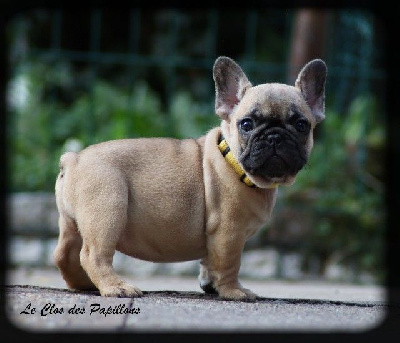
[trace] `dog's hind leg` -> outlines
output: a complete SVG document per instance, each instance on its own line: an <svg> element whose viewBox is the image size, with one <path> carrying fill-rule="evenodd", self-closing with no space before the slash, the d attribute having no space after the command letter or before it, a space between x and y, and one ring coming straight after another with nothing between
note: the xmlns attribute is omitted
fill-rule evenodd
<svg viewBox="0 0 400 343"><path fill-rule="evenodd" d="M57 246L54 253L54 257L56 264L60 271L69 288L82 290L87 289L97 289L82 267L80 261L80 253L82 246L82 239L78 231L75 221L67 215L61 212L59 219L59 226L60 232Z"/></svg>
<svg viewBox="0 0 400 343"><path fill-rule="evenodd" d="M99 290L102 296L117 297L134 297L141 296L142 292L134 286L129 284L116 274L112 264L116 246L116 239L110 235L110 227L102 226L103 222L89 224L85 223L83 226L83 243L80 255L81 264L93 282ZM92 231L93 229L97 230L95 234L85 235L85 231Z"/></svg>
<svg viewBox="0 0 400 343"><path fill-rule="evenodd" d="M83 243L80 255L80 261L82 266L90 278L99 290L102 296L119 297L134 297L141 296L142 292L137 288L123 280L115 271L112 264L117 244L127 226L128 189L125 179L118 173L114 171L110 173L110 169L104 168L105 169L91 172L91 183L87 186L86 191L81 193L78 205L81 211L77 217L77 221L80 233L82 235Z"/></svg>

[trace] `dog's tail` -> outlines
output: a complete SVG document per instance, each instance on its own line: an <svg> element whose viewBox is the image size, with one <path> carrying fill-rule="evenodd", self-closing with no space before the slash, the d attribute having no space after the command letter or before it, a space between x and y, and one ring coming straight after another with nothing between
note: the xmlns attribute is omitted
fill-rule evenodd
<svg viewBox="0 0 400 343"><path fill-rule="evenodd" d="M78 154L74 152L66 152L61 156L59 165L60 167L60 172L62 172L64 170L67 165L75 164L76 163Z"/></svg>
<svg viewBox="0 0 400 343"><path fill-rule="evenodd" d="M61 156L59 164L60 171L58 175L57 182L62 180L64 178L66 171L69 167L70 166L76 164L77 160L77 153L73 152L66 152Z"/></svg>
<svg viewBox="0 0 400 343"><path fill-rule="evenodd" d="M59 165L60 169L56 182L55 186L55 190L57 205L58 209L60 213L62 212L67 213L71 216L71 208L68 203L69 203L67 199L67 195L64 189L66 187L73 187L70 184L66 185L68 179L67 174L71 172L71 170L77 162L78 158L78 154L74 152L66 152L61 156Z"/></svg>

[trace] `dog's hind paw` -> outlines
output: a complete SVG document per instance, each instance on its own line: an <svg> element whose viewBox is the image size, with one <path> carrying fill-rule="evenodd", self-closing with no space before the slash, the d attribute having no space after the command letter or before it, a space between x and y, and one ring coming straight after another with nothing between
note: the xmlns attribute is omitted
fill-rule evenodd
<svg viewBox="0 0 400 343"><path fill-rule="evenodd" d="M139 297L143 295L142 291L136 287L133 286L125 283L121 285L112 285L103 287L100 289L100 293L102 296L109 297L118 297L122 298Z"/></svg>

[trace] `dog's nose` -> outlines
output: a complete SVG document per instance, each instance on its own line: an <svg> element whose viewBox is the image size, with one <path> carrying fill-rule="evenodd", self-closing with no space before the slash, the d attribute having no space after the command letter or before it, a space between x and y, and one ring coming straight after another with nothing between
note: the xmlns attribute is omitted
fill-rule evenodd
<svg viewBox="0 0 400 343"><path fill-rule="evenodd" d="M276 133L277 134L269 134L267 137L267 142L272 146L278 146L280 143L282 139L280 134Z"/></svg>

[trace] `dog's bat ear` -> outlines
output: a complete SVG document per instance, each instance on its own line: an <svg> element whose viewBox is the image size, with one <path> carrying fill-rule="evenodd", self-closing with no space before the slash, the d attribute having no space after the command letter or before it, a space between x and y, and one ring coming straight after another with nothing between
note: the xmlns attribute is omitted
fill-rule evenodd
<svg viewBox="0 0 400 343"><path fill-rule="evenodd" d="M295 85L298 89L299 88L303 96L310 107L313 115L317 123L320 123L325 117L325 87L327 72L327 68L325 62L320 59L315 59L306 64L303 68L299 73Z"/></svg>
<svg viewBox="0 0 400 343"><path fill-rule="evenodd" d="M215 61L213 69L213 77L215 84L216 99L215 100L215 108L216 114L224 120L228 120L234 108L243 97L247 89L252 86L245 74L238 64L230 58L222 56Z"/></svg>

